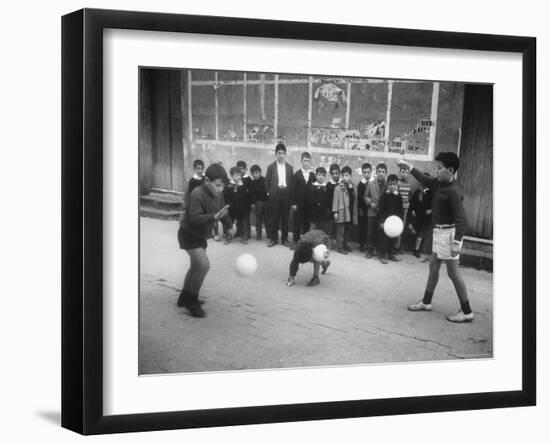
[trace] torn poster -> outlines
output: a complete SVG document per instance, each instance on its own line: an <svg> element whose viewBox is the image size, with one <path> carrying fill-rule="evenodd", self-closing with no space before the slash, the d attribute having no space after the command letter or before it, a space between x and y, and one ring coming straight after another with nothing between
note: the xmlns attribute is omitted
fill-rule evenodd
<svg viewBox="0 0 550 443"><path fill-rule="evenodd" d="M323 84L316 89L313 96L315 100L319 100L321 96L324 99L330 103L336 108L345 103L346 101L345 95L345 91L333 83L329 82Z"/></svg>

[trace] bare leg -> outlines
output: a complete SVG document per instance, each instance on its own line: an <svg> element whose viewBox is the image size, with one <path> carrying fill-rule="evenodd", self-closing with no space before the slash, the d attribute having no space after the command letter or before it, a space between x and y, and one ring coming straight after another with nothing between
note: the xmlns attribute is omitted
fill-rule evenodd
<svg viewBox="0 0 550 443"><path fill-rule="evenodd" d="M319 277L320 263L319 263L315 261L313 263L313 277Z"/></svg>
<svg viewBox="0 0 550 443"><path fill-rule="evenodd" d="M430 258L429 273L424 296L423 303L427 304L431 304L432 297L438 282L439 278L439 273L441 264L441 260L437 258L437 254L433 253Z"/></svg>
<svg viewBox="0 0 550 443"><path fill-rule="evenodd" d="M210 268L210 264L204 248L198 248L185 251L190 255L190 267L186 275L184 283L184 289L190 293L198 295L204 280Z"/></svg>
<svg viewBox="0 0 550 443"><path fill-rule="evenodd" d="M458 260L447 260L446 262L448 275L453 283L458 297L461 305L462 306L469 302L468 298L467 289L464 281L460 273Z"/></svg>

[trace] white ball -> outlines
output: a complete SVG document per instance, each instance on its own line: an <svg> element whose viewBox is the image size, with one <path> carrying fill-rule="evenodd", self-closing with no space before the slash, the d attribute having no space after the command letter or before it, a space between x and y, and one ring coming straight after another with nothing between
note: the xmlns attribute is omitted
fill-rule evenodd
<svg viewBox="0 0 550 443"><path fill-rule="evenodd" d="M387 218L384 223L384 231L387 236L391 238L397 237L402 233L403 229L403 222L400 217L393 215Z"/></svg>
<svg viewBox="0 0 550 443"><path fill-rule="evenodd" d="M313 255L312 253L313 260L317 262L321 262L328 258L328 250L326 246L327 245L321 244L313 248Z"/></svg>
<svg viewBox="0 0 550 443"><path fill-rule="evenodd" d="M256 271L258 267L257 261L253 255L249 254L242 254L236 259L234 267L237 274L242 277L249 277L253 275Z"/></svg>

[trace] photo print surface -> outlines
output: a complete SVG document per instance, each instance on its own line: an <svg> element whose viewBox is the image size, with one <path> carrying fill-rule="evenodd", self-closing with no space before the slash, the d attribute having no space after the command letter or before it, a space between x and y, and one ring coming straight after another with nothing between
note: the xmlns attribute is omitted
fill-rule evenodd
<svg viewBox="0 0 550 443"><path fill-rule="evenodd" d="M493 238L493 85L458 82L299 74L140 67L139 72L139 187L140 209L139 374L154 374L314 367L493 358L493 285L492 262Z"/></svg>

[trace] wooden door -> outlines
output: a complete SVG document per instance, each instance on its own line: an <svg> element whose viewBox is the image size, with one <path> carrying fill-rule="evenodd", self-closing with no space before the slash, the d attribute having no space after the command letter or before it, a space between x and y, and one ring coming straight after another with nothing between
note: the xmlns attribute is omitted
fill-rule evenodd
<svg viewBox="0 0 550 443"><path fill-rule="evenodd" d="M459 155L460 163L458 174L458 181L464 192L464 205L468 220L468 228L466 234L491 240L493 236L493 85L466 85L465 90L462 132Z"/></svg>

